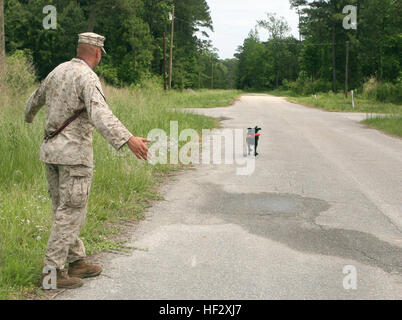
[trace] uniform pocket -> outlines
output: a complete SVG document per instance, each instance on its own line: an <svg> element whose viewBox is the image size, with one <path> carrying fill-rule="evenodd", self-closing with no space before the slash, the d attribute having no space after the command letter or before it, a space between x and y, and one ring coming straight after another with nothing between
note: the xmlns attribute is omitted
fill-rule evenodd
<svg viewBox="0 0 402 320"><path fill-rule="evenodd" d="M72 207L78 208L82 208L86 205L88 200L89 192L91 181L91 168L71 168L69 173L71 181L69 193L70 193L69 201L68 205Z"/></svg>

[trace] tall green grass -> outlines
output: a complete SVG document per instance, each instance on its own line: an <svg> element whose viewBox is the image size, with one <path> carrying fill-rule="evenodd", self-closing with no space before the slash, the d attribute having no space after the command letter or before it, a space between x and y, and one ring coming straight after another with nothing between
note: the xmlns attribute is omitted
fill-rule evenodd
<svg viewBox="0 0 402 320"><path fill-rule="evenodd" d="M180 92L174 92L173 94L167 95L165 103L173 107L182 108L187 108L189 107L194 108L209 108L227 106L233 103L236 98L238 98L242 91L236 90L204 90L189 92L184 92L184 94Z"/></svg>
<svg viewBox="0 0 402 320"><path fill-rule="evenodd" d="M364 120L363 123L368 124L368 125L381 130L385 131L389 133L397 136L402 137L402 116L400 115L390 115L392 116L384 117L374 117Z"/></svg>
<svg viewBox="0 0 402 320"><path fill-rule="evenodd" d="M43 164L39 160L39 148L42 140L44 121L44 107L38 114L33 125L23 123L25 103L34 87L17 95L15 91L2 92L0 99L0 269L0 299L23 298L39 285L42 263L52 222L51 203L47 190L47 183ZM81 234L87 249L87 254L93 254L105 250L113 250L121 248L122 244L119 234L119 228L126 220L141 219L143 210L150 200L159 198L157 188L169 171L180 169L178 165L153 165L139 160L125 147L119 152L115 152L95 130L94 137L95 170L86 222ZM209 117L188 113L179 108L226 105L239 95L237 91L226 92L204 91L195 93L189 92L173 92L166 94L162 90L147 88L139 90L108 88L105 89L110 107L134 135L146 137L149 131L158 127L169 133L170 121L179 121L179 130L190 128L200 131L204 128L213 128L218 126L217 120Z"/></svg>

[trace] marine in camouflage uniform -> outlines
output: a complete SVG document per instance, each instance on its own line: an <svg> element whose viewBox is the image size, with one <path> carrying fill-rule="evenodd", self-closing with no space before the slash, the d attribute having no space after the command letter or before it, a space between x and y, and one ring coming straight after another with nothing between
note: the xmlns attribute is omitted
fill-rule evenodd
<svg viewBox="0 0 402 320"><path fill-rule="evenodd" d="M54 267L62 271L66 262L71 263L82 260L85 256L85 248L83 243L78 237L86 216L89 193L92 180L93 165L92 133L95 127L109 143L118 151L133 136L128 130L113 114L107 105L100 81L98 77L87 62L77 57L56 67L46 78L28 100L25 115L25 121L32 123L35 116L42 106L47 105L45 131L48 135L61 127L65 121L81 110L85 110L56 136L47 140L45 138L40 149L40 160L45 163L49 190L52 200L54 222L49 239L44 262L46 266ZM99 47L104 51L103 46L104 37L91 33L79 34L79 42Z"/></svg>

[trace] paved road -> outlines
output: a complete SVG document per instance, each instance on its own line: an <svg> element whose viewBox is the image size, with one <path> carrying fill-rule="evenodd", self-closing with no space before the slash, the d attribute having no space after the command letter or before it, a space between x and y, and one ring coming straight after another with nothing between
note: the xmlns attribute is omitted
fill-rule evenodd
<svg viewBox="0 0 402 320"><path fill-rule="evenodd" d="M199 165L196 169L182 173L162 188L165 198L149 210L147 217L133 234L132 245L145 250L135 250L130 257L111 255L105 263L105 276L87 281L84 287L61 294L59 299L402 299L402 140L387 135L358 123L365 115L355 114L330 113L289 103L280 98L262 95L245 95L233 107L199 110L194 111L226 119L222 124L227 128L244 128L259 124L263 129L255 172L250 176L236 176L237 165ZM357 289L345 290L343 268L348 265L353 266L357 273Z"/></svg>

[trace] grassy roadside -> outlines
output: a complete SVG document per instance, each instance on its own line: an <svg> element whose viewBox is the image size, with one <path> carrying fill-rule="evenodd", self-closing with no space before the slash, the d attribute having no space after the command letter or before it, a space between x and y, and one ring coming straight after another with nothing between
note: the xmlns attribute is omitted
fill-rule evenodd
<svg viewBox="0 0 402 320"><path fill-rule="evenodd" d="M362 123L366 124L372 127L400 137L402 137L402 116L392 115L394 116L386 117L375 117L364 120Z"/></svg>
<svg viewBox="0 0 402 320"><path fill-rule="evenodd" d="M166 96L166 104L172 107L181 108L206 108L221 107L231 105L240 95L243 91L235 90L210 90L202 89L204 90L189 92L172 92L172 94Z"/></svg>
<svg viewBox="0 0 402 320"><path fill-rule="evenodd" d="M350 112L373 113L382 113L393 114L402 113L402 104L398 105L390 103L386 103L368 99L359 96L355 96L355 108L352 107L352 97L345 98L344 94L321 93L317 93L316 96L296 96L288 91L275 90L267 93L274 95L284 97L290 101L293 101L302 104L304 104L333 112Z"/></svg>
<svg viewBox="0 0 402 320"><path fill-rule="evenodd" d="M321 93L314 96L296 96L288 91L275 90L267 93L277 96L285 97L289 101L313 107L315 107L332 112L357 112L366 113L369 115L368 119L361 122L381 130L402 137L402 104L398 104L386 103L368 99L360 96L355 97L355 108L352 107L352 99L349 95L347 99L343 94ZM376 114L387 114L386 117Z"/></svg>
<svg viewBox="0 0 402 320"><path fill-rule="evenodd" d="M0 299L13 299L24 298L39 284L42 262L51 226L51 203L47 191L47 184L43 165L39 160L39 148L43 134L44 112L42 108L33 125L23 123L23 115L26 101L33 88L22 94L9 94L0 98L0 169L0 259ZM142 213L150 200L159 198L157 187L168 173L181 167L170 165L152 165L138 160L124 148L121 152L116 153L96 131L94 137L95 171L86 223L81 234L89 255L106 250L121 249L122 243L114 239L119 232L119 227L127 221L143 219ZM229 104L240 95L238 91L172 92L166 95L162 90L152 89L131 90L108 87L105 90L111 108L133 134L146 137L149 131L158 127L169 133L170 120L179 121L179 129L192 128L198 131L204 128L213 128L218 126L217 119L174 110L172 108L221 106Z"/></svg>

